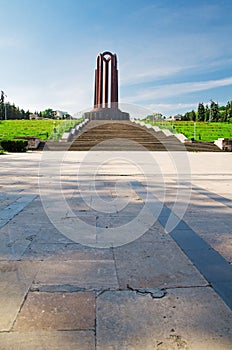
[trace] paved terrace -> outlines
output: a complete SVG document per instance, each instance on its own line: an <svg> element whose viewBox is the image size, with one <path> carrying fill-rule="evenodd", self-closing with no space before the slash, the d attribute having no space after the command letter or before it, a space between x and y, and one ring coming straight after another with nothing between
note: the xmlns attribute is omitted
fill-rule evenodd
<svg viewBox="0 0 232 350"><path fill-rule="evenodd" d="M69 152L63 157L60 152L33 153L1 155L0 212L0 350L95 350L164 350L168 349L221 350L232 350L232 153L172 153L162 152L121 154L91 152L91 157L85 152Z"/></svg>

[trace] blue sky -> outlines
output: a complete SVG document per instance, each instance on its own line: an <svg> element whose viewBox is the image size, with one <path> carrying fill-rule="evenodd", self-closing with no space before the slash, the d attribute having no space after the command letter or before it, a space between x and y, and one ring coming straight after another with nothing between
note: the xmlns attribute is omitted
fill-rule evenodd
<svg viewBox="0 0 232 350"><path fill-rule="evenodd" d="M223 1L187 0L122 0L115 1L105 0L0 0L0 89L5 91L8 100L25 109L32 111L50 108L67 111L72 114L85 109L90 109L93 104L93 81L96 57L99 52L110 51L117 54L119 63L120 87L120 101L147 107L154 112L160 112L167 116L197 108L198 102L208 102L212 99L220 104L225 104L228 100L232 100L232 0Z"/></svg>

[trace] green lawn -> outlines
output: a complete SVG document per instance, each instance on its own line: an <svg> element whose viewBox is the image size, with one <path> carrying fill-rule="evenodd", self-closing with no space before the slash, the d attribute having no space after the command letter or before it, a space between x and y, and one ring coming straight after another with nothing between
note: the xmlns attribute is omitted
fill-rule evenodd
<svg viewBox="0 0 232 350"><path fill-rule="evenodd" d="M0 139L12 139L16 137L32 136L38 138L42 140L53 139L59 139L65 131L84 120L82 118L77 120L8 120L0 121ZM54 133L54 128L56 129L56 133Z"/></svg>
<svg viewBox="0 0 232 350"><path fill-rule="evenodd" d="M195 127L195 135L197 141L203 141L212 142L220 138L232 138L232 123L213 122L209 123L203 122L196 122ZM162 121L149 122L150 124L159 126L160 128L164 128L168 129L174 133L181 133L185 135L189 139L194 138L194 122L190 121L167 121Z"/></svg>

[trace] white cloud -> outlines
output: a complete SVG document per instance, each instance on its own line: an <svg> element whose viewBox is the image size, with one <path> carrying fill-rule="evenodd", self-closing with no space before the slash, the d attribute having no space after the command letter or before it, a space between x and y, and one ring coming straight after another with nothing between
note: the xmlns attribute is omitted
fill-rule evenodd
<svg viewBox="0 0 232 350"><path fill-rule="evenodd" d="M177 84L173 84L158 86L151 88L142 90L135 95L126 97L124 100L129 103L136 103L144 101L147 101L155 99L167 98L168 97L182 95L193 92L207 90L211 89L225 86L232 85L232 77L228 77L228 78L216 80L212 80L200 82L189 82Z"/></svg>
<svg viewBox="0 0 232 350"><path fill-rule="evenodd" d="M125 74L122 74L121 84L123 85L127 85L149 82L162 78L172 76L185 70L192 69L193 67L194 66L189 66L167 65L156 65L156 67L153 67L149 64L148 66L140 68L136 66L136 70L134 69L135 65L130 69L125 71Z"/></svg>

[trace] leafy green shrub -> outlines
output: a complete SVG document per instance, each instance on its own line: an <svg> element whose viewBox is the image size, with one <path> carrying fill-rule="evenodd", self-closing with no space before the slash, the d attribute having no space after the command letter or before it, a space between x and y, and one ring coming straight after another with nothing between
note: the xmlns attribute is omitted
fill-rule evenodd
<svg viewBox="0 0 232 350"><path fill-rule="evenodd" d="M0 141L1 143L1 147L4 151L13 152L26 152L28 144L28 141L23 139L15 139L13 140L4 140Z"/></svg>

